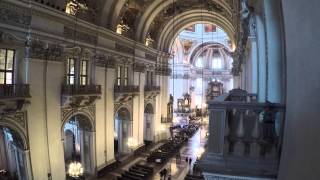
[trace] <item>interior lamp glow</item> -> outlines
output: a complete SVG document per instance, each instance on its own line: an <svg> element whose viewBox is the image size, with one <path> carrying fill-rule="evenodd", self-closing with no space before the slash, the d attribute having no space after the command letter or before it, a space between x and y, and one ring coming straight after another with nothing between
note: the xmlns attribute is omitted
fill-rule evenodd
<svg viewBox="0 0 320 180"><path fill-rule="evenodd" d="M77 161L70 163L68 169L68 175L75 178L80 177L82 175L83 175L84 170L80 162L75 162Z"/></svg>
<svg viewBox="0 0 320 180"><path fill-rule="evenodd" d="M198 159L201 157L205 150L203 147L201 147L196 150L196 155Z"/></svg>
<svg viewBox="0 0 320 180"><path fill-rule="evenodd" d="M129 138L128 139L127 145L129 146L129 148L133 149L131 148L135 148L138 144L136 140L134 138L131 137Z"/></svg>

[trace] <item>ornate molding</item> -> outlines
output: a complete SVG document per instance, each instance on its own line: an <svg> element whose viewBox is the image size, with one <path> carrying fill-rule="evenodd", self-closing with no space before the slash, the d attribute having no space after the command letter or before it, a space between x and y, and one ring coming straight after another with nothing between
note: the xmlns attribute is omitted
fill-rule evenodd
<svg viewBox="0 0 320 180"><path fill-rule="evenodd" d="M24 28L28 27L31 23L32 16L31 15L31 11L25 8L18 7L12 4L5 2L1 2L0 0L0 22L7 24L13 25L15 26L24 27Z"/></svg>
<svg viewBox="0 0 320 180"><path fill-rule="evenodd" d="M143 64L139 63L135 63L133 68L134 72L145 72L146 68L147 67Z"/></svg>
<svg viewBox="0 0 320 180"><path fill-rule="evenodd" d="M125 45L124 45L117 43L115 45L115 49L121 52L127 53L130 54L135 54L135 53L134 49Z"/></svg>
<svg viewBox="0 0 320 180"><path fill-rule="evenodd" d="M91 106L77 107L69 108L71 107L65 107L61 108L61 119L62 123L66 122L68 120L72 117L78 114L83 114L87 116L90 120L93 125L95 125L96 112L96 108L95 105L89 105ZM95 128L94 126L93 129Z"/></svg>
<svg viewBox="0 0 320 180"><path fill-rule="evenodd" d="M13 44L17 44L24 45L25 43L25 39L21 38L20 38L17 36L11 33L6 32L2 31L0 31L0 43Z"/></svg>
<svg viewBox="0 0 320 180"><path fill-rule="evenodd" d="M64 34L65 38L70 39L75 39L75 40L91 44L95 45L96 44L97 44L98 37L85 32L78 31L76 30L75 32L74 28L69 28L71 27L64 26Z"/></svg>
<svg viewBox="0 0 320 180"><path fill-rule="evenodd" d="M20 144L26 149L28 149L29 145L27 129L28 126L27 121L27 112L25 111L19 111L15 112L9 113L4 113L0 114L0 124L2 124L9 127L10 129L13 128L14 132L18 133L18 134L23 142L22 143L24 144Z"/></svg>
<svg viewBox="0 0 320 180"><path fill-rule="evenodd" d="M26 52L28 58L42 59L44 60L45 59L53 61L62 61L63 59L64 54L63 53L64 49L61 45L57 44L49 44L45 42L38 40L29 40L31 41L27 41Z"/></svg>
<svg viewBox="0 0 320 180"><path fill-rule="evenodd" d="M158 66L155 71L156 75L170 76L172 73L172 69L166 66Z"/></svg>
<svg viewBox="0 0 320 180"><path fill-rule="evenodd" d="M157 55L153 55L153 54L146 53L145 56L146 59L156 62L157 60Z"/></svg>

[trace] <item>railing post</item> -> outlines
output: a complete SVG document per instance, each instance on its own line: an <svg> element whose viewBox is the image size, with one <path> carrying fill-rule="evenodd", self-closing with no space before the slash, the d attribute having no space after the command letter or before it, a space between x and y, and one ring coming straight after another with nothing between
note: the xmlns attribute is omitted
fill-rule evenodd
<svg viewBox="0 0 320 180"><path fill-rule="evenodd" d="M236 141L234 145L234 154L240 156L244 155L244 152L245 148L243 140L244 134L244 115L245 111L243 110L238 110L238 112L236 112L236 114L239 113L239 117L238 122L233 122L237 124L237 127L235 135L236 135ZM235 119L233 119L233 121L237 120L237 118Z"/></svg>
<svg viewBox="0 0 320 180"><path fill-rule="evenodd" d="M258 142L259 142L261 132L260 131L260 124L259 120L261 111L255 110L256 111L252 110L254 111L249 111L253 114L254 118L254 123L253 128L251 133L252 143L250 145L250 156L256 158L258 158L260 156L261 148Z"/></svg>
<svg viewBox="0 0 320 180"><path fill-rule="evenodd" d="M226 109L212 109L211 111L210 109L209 123L209 143L208 141L209 147L209 152L219 155L223 155L224 151L225 128Z"/></svg>

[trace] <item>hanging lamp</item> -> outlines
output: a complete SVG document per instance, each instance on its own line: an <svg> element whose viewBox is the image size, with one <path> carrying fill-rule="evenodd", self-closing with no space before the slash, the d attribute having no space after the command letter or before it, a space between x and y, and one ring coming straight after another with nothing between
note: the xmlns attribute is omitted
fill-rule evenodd
<svg viewBox="0 0 320 180"><path fill-rule="evenodd" d="M70 177L77 178L82 176L84 172L84 169L80 161L79 161L75 158L68 166L68 170L67 172ZM77 30L76 32L78 18L78 14L79 8L78 4L77 5L76 12L74 16L75 16L74 21L75 25L74 23L73 42L73 48L77 47L76 46ZM74 122L77 127L77 132L80 127L80 123L76 117L74 115L74 108L71 103L71 117L74 118ZM74 92L77 88L76 86L78 82L75 75L74 76L73 88L72 85L70 86L71 90L71 96L73 96ZM75 51L73 51L73 60L74 72L76 73L75 69L76 65ZM79 2L75 2L77 3ZM79 60L78 58L77 60ZM80 158L81 160L81 157Z"/></svg>

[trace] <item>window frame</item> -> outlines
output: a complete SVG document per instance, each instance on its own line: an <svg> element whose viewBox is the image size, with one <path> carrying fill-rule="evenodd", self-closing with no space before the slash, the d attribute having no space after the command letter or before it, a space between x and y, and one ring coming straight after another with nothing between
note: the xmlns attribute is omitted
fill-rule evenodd
<svg viewBox="0 0 320 180"><path fill-rule="evenodd" d="M67 60L67 84L70 85L75 85L76 83L76 58L71 58L70 56ZM72 69L70 61L72 60L73 62L73 74L71 73L71 69ZM71 79L73 79L73 81L71 84Z"/></svg>
<svg viewBox="0 0 320 180"><path fill-rule="evenodd" d="M80 62L80 74L79 72L80 76L79 75L80 79L80 85L88 85L88 77L89 67L88 69L89 64L89 60L85 59L82 59ZM83 72L84 62L86 65L85 74L83 74L84 70ZM83 77L85 80L84 84L83 82Z"/></svg>
<svg viewBox="0 0 320 180"><path fill-rule="evenodd" d="M122 82L121 84L121 78L122 66L118 65L117 68L117 73L116 80L117 86L121 86Z"/></svg>
<svg viewBox="0 0 320 180"><path fill-rule="evenodd" d="M129 69L126 65L124 68L124 73L123 84L124 86L128 86L129 82L128 73L129 75Z"/></svg>
<svg viewBox="0 0 320 180"><path fill-rule="evenodd" d="M5 48L0 48L0 50L5 50L4 67L4 69L0 69L0 73L4 73L4 81L2 84L0 81L0 84L7 85L13 85L15 81L14 80L15 76L14 71L15 73L15 65L16 51L15 49ZM8 51L13 51L12 64L12 70L8 70ZM11 73L11 82L9 83L7 83L7 73Z"/></svg>

